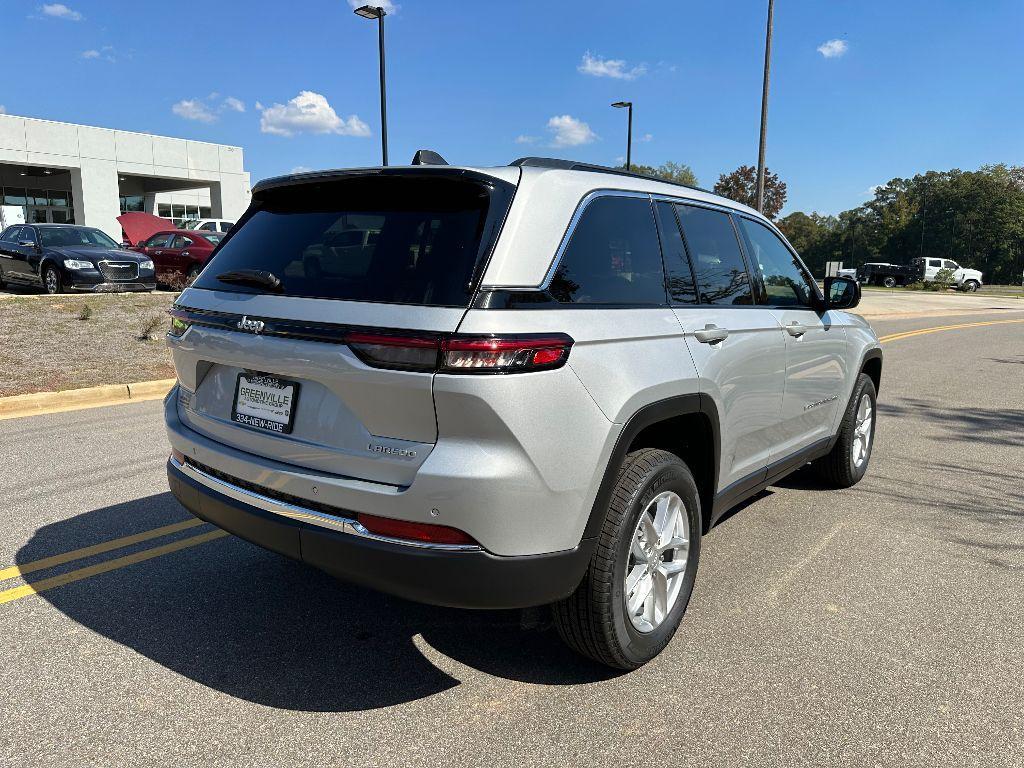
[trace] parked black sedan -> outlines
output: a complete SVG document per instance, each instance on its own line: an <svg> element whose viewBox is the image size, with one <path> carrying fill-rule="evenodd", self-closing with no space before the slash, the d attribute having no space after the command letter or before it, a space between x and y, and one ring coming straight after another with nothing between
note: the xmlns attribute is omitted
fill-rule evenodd
<svg viewBox="0 0 1024 768"><path fill-rule="evenodd" d="M153 261L143 254L121 249L115 241L99 229L78 225L39 224L11 226L0 233L0 284L9 283L41 287L48 293L54 294L69 291L109 292L122 291L150 291L157 287Z"/></svg>

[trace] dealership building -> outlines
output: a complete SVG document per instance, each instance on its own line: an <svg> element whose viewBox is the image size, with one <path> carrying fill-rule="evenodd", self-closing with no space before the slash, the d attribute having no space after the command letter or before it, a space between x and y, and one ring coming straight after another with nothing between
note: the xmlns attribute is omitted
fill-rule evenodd
<svg viewBox="0 0 1024 768"><path fill-rule="evenodd" d="M250 201L250 178L243 165L243 153L240 147L0 114L0 187L3 205L22 206L26 222L75 223L98 227L119 241L122 233L116 218L123 212L141 211L168 218L178 225L187 219L214 218L238 220Z"/></svg>

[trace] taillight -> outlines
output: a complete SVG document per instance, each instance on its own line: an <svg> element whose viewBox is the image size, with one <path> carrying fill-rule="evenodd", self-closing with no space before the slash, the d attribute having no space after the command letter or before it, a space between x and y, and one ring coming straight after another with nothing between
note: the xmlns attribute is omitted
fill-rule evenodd
<svg viewBox="0 0 1024 768"><path fill-rule="evenodd" d="M443 357L439 371L453 373L480 373L493 372L500 373L534 371L560 367L567 358L573 341L570 337L561 334L541 337L511 337L475 338L455 337L442 342Z"/></svg>
<svg viewBox="0 0 1024 768"><path fill-rule="evenodd" d="M170 310L170 326L168 332L171 337L181 337L189 328L191 324L187 319L187 315L177 310Z"/></svg>
<svg viewBox="0 0 1024 768"><path fill-rule="evenodd" d="M402 336L368 333L348 333L344 340L362 362L373 367L409 370L430 371L436 370L438 357L439 339L435 337Z"/></svg>
<svg viewBox="0 0 1024 768"><path fill-rule="evenodd" d="M459 374L496 373L511 373L549 370L562 366L568 357L574 339L564 334L553 334L518 336L408 336L387 334L353 332L345 335L345 341L365 365L380 368Z"/></svg>
<svg viewBox="0 0 1024 768"><path fill-rule="evenodd" d="M463 531L447 526L406 521L359 513L357 517L358 522L371 533L382 536L413 541L441 544L476 544L475 540Z"/></svg>

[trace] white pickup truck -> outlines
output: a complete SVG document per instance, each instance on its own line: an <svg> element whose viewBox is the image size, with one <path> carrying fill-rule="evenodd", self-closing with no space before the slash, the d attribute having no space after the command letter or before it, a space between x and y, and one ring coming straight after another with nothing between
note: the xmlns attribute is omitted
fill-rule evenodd
<svg viewBox="0 0 1024 768"><path fill-rule="evenodd" d="M957 289L970 292L976 292L982 285L982 271L962 267L952 260L932 257L917 257L910 262L919 268L923 267L923 280L928 281L934 280L940 269L953 269L953 283Z"/></svg>
<svg viewBox="0 0 1024 768"><path fill-rule="evenodd" d="M909 265L901 265L873 262L864 264L857 268L856 277L862 283L883 286L888 288L920 281L930 282L935 280L938 272L944 268L952 271L953 286L960 290L971 292L977 291L983 284L981 271L962 267L952 260L934 257L918 257L910 260ZM846 271L840 270L841 275Z"/></svg>

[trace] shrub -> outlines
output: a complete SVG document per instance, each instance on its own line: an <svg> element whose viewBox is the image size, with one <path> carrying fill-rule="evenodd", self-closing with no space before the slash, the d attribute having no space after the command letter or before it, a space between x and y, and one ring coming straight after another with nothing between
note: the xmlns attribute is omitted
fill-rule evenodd
<svg viewBox="0 0 1024 768"><path fill-rule="evenodd" d="M954 272L952 269L944 268L938 270L934 278L931 282L931 290L938 291L943 291L952 287L954 281L953 278Z"/></svg>
<svg viewBox="0 0 1024 768"><path fill-rule="evenodd" d="M149 341L158 340L158 337L154 337L153 332L163 323L163 317L159 315L155 315L150 318L144 327L141 334L136 338L140 341Z"/></svg>
<svg viewBox="0 0 1024 768"><path fill-rule="evenodd" d="M82 307L77 318L81 321L86 321L90 319L92 315L92 310L89 304L85 303Z"/></svg>

